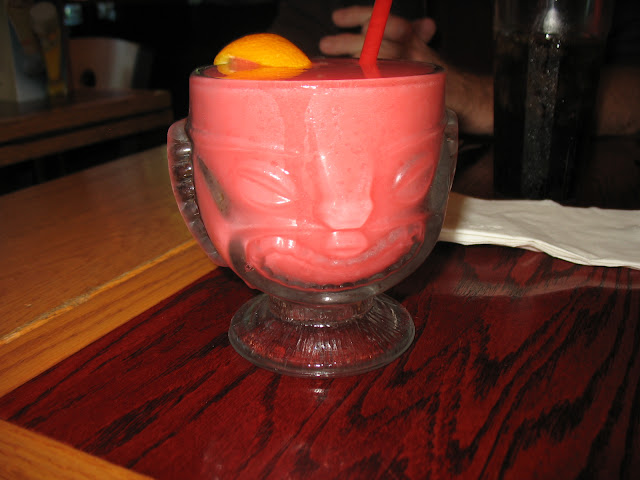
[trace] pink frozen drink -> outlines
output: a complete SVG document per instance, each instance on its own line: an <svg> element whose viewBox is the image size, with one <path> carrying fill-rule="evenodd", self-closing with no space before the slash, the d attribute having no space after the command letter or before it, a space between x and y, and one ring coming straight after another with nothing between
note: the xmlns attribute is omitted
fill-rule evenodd
<svg viewBox="0 0 640 480"><path fill-rule="evenodd" d="M425 238L426 218L430 215L425 200L439 160L446 120L444 101L444 72L438 67L422 63L378 61L376 77L367 77L355 59L320 59L297 77L275 80L227 79L214 67L199 68L190 78L190 112L187 130L193 145L193 173L198 206L206 230L222 259L235 270L255 271L262 277L290 287L340 286L365 283L395 271L417 254ZM232 260L239 251L243 256L242 266Z"/></svg>

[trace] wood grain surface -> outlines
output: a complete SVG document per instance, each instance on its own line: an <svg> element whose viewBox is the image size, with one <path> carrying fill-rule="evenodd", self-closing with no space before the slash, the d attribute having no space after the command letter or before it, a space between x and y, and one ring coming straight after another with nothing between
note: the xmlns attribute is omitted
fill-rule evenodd
<svg viewBox="0 0 640 480"><path fill-rule="evenodd" d="M164 147L0 198L0 478L138 478L144 474L158 479L213 478L457 478L640 479L640 271L578 266L538 253L498 247L438 244L421 269L391 291L414 316L418 334L410 350L387 368L359 376L330 380L301 379L275 375L252 366L232 351L226 334L232 314L255 293L226 269L215 268L187 233L170 192ZM637 139L603 139L596 144L596 159L584 171L578 204L640 209L640 151ZM486 147L461 155L454 187L460 193L491 197L491 156Z"/></svg>
<svg viewBox="0 0 640 480"><path fill-rule="evenodd" d="M188 284L214 268L190 235L178 211L170 186L165 147L160 147L127 158L41 185L0 197L0 322L0 394L7 392Z"/></svg>
<svg viewBox="0 0 640 480"><path fill-rule="evenodd" d="M46 478L57 479L82 480L97 478L107 478L117 480L143 480L148 478L79 451L45 436L39 435L6 422L0 420L0 478L9 480L26 479L41 479ZM29 444L34 448L24 448Z"/></svg>
<svg viewBox="0 0 640 480"><path fill-rule="evenodd" d="M439 243L422 268L390 292L406 306L416 322L416 339L408 352L386 368L360 376L328 380L302 379L276 375L252 366L233 351L225 335L232 315L254 293L226 269L219 268L0 399L0 418L121 466L158 479L253 478L519 478L565 479L570 478L634 479L640 477L640 271L577 266L539 253L489 246L468 247Z"/></svg>

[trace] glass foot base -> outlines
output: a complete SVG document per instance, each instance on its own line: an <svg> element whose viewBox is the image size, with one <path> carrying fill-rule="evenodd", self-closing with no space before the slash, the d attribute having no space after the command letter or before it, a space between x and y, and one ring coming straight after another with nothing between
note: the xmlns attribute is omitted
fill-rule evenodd
<svg viewBox="0 0 640 480"><path fill-rule="evenodd" d="M321 306L298 304L262 294L245 303L232 319L229 335L231 344L241 356L258 366L278 373L296 376L333 377L360 374L386 365L402 354L413 341L415 329L411 316L403 306L386 295L380 295L354 304Z"/></svg>

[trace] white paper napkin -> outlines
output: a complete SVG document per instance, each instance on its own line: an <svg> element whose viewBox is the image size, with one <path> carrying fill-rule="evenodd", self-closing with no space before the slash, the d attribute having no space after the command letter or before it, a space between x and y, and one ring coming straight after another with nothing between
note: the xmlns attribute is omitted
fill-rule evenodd
<svg viewBox="0 0 640 480"><path fill-rule="evenodd" d="M614 267L624 266L640 270L640 211L611 210L592 207L588 208L566 207L549 200L536 201L528 200L485 200L451 193L440 240L468 245L477 244L487 244L508 246L543 252L555 257L579 264Z"/></svg>

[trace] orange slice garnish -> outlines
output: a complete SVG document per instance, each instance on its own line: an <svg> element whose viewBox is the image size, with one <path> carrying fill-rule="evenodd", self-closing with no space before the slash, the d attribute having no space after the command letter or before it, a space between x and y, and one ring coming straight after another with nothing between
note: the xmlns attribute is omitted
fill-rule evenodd
<svg viewBox="0 0 640 480"><path fill-rule="evenodd" d="M230 78L267 79L279 79L288 78L298 75L303 71L311 66L311 61L296 45L279 35L267 33L260 33L245 36L234 41L223 48L214 59L214 64L222 74Z"/></svg>

